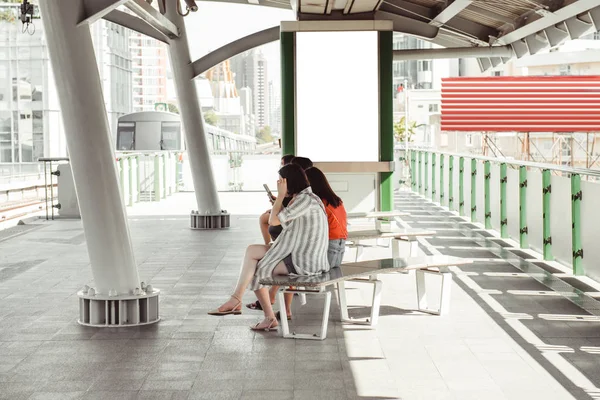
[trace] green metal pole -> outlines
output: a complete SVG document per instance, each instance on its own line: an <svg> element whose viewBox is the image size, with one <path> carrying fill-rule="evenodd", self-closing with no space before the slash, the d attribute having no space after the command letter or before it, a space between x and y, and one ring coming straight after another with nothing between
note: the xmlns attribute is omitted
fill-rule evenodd
<svg viewBox="0 0 600 400"><path fill-rule="evenodd" d="M162 193L162 197L163 199L167 197L167 188L168 184L167 173L167 163L166 154L162 154L162 172L163 170L162 179L162 186L163 188Z"/></svg>
<svg viewBox="0 0 600 400"><path fill-rule="evenodd" d="M507 217L508 213L507 208L507 164L503 163L500 166L500 202L501 236L503 238L508 238L508 232Z"/></svg>
<svg viewBox="0 0 600 400"><path fill-rule="evenodd" d="M423 152L419 150L418 155L418 193L420 194L423 187L422 180L423 175L422 171L423 165Z"/></svg>
<svg viewBox="0 0 600 400"><path fill-rule="evenodd" d="M521 166L519 170L519 185L520 189L519 191L520 229L520 248L529 248L528 241L527 212L527 170L525 166Z"/></svg>
<svg viewBox="0 0 600 400"><path fill-rule="evenodd" d="M394 109L393 72L393 31L382 31L378 33L379 77L379 136L379 161L394 161L394 144L393 115ZM391 211L394 207L394 191L393 172L380 172L380 211ZM405 157L409 156L405 153Z"/></svg>
<svg viewBox="0 0 600 400"><path fill-rule="evenodd" d="M476 215L477 205L476 207L477 201L477 160L472 158L471 163L471 221L473 222L477 221L477 213Z"/></svg>
<svg viewBox="0 0 600 400"><path fill-rule="evenodd" d="M125 203L127 201L125 197L125 159L120 157L119 162L119 171L120 181L121 195L123 199Z"/></svg>
<svg viewBox="0 0 600 400"><path fill-rule="evenodd" d="M295 155L296 134L295 130L296 124L295 118L296 110L296 95L295 90L296 86L295 82L296 78L296 34L293 32L280 32L280 39L281 77L281 103L282 131L281 138L282 154L287 155Z"/></svg>
<svg viewBox="0 0 600 400"><path fill-rule="evenodd" d="M425 161L424 166L425 166L424 171L424 195L426 198L429 190L428 185L429 180L428 175L429 175L428 171L429 161L429 154L428 152L424 152Z"/></svg>
<svg viewBox="0 0 600 400"><path fill-rule="evenodd" d="M140 160L140 156L135 156L136 162L136 171L137 179L136 177L137 195L137 199L138 203L140 201L141 187L142 183L141 182L141 175Z"/></svg>
<svg viewBox="0 0 600 400"><path fill-rule="evenodd" d="M134 167L134 157L128 157L129 179L129 186L128 184L129 189L128 204L129 206L133 206L134 200L133 202L134 196L134 178L133 180L134 175L133 171Z"/></svg>
<svg viewBox="0 0 600 400"><path fill-rule="evenodd" d="M416 177L417 177L416 162L416 154L412 149L410 153L411 157L411 178L412 192L417 192L418 188L417 190L418 185Z"/></svg>
<svg viewBox="0 0 600 400"><path fill-rule="evenodd" d="M463 216L465 215L464 208L464 157L460 157L459 160L459 215Z"/></svg>
<svg viewBox="0 0 600 400"><path fill-rule="evenodd" d="M453 175L454 165L454 156L450 156L449 159L449 176L448 197L448 206L450 210L453 210L454 205L453 190L453 185L454 179Z"/></svg>
<svg viewBox="0 0 600 400"><path fill-rule="evenodd" d="M160 201L161 197L160 171L160 157L157 153L154 156L154 200L156 201Z"/></svg>
<svg viewBox="0 0 600 400"><path fill-rule="evenodd" d="M440 183L439 187L440 193L439 192L440 205L443 206L444 200L444 155L440 153L440 172L439 170Z"/></svg>
<svg viewBox="0 0 600 400"><path fill-rule="evenodd" d="M485 211L485 229L492 229L492 225L491 218L492 217L491 210L491 194L490 190L491 172L491 165L489 161L484 161L484 179Z"/></svg>
<svg viewBox="0 0 600 400"><path fill-rule="evenodd" d="M431 160L432 165L431 170L432 171L431 176L431 200L435 202L436 188L436 154L432 152L431 156L432 162Z"/></svg>
<svg viewBox="0 0 600 400"><path fill-rule="evenodd" d="M581 181L581 177L577 174L573 174L571 177L572 210L572 239L573 261L573 273L576 275L584 275L584 270L582 261L583 257L583 253L581 237L581 227L580 210L582 198Z"/></svg>
<svg viewBox="0 0 600 400"><path fill-rule="evenodd" d="M547 169L542 171L543 202L543 252L544 260L553 260L552 249L551 222L551 211L550 207L551 195L551 171Z"/></svg>

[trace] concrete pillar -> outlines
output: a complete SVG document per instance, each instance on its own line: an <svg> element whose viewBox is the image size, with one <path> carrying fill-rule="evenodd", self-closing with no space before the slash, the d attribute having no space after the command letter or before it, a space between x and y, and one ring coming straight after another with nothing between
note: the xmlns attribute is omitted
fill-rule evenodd
<svg viewBox="0 0 600 400"><path fill-rule="evenodd" d="M199 214L220 214L221 210L210 160L210 156L206 138L205 127L196 88L193 79L194 74L191 64L191 60L184 19L177 11L177 0L167 0L165 16L180 29L180 37L170 40L169 52L180 111L185 132L187 149L195 191Z"/></svg>
<svg viewBox="0 0 600 400"><path fill-rule="evenodd" d="M118 295L131 293L140 283L134 258L124 205L119 188L114 152L90 30L87 24L77 25L85 16L84 0L44 0L39 3L60 102L65 129L65 134L91 265L97 293L106 295L113 289Z"/></svg>

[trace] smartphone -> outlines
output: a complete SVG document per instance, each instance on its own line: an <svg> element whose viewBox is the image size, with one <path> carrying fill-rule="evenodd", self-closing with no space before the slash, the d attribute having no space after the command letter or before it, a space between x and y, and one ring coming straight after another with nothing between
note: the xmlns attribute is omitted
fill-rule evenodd
<svg viewBox="0 0 600 400"><path fill-rule="evenodd" d="M269 199L272 199L276 196L273 196L273 195L267 184L263 184L263 186L269 197Z"/></svg>

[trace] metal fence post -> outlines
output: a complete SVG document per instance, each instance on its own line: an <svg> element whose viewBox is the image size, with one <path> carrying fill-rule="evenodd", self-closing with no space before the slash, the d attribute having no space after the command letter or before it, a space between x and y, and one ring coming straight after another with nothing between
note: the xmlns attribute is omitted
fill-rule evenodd
<svg viewBox="0 0 600 400"><path fill-rule="evenodd" d="M465 215L464 208L464 157L460 157L459 160L459 215L463 216Z"/></svg>
<svg viewBox="0 0 600 400"><path fill-rule="evenodd" d="M120 158L118 163L119 171L120 185L121 195L125 204L127 201L126 197L125 184L125 160L122 156L122 158Z"/></svg>
<svg viewBox="0 0 600 400"><path fill-rule="evenodd" d="M476 215L477 205L476 207L477 201L477 159L471 159L471 222L477 222L477 213Z"/></svg>
<svg viewBox="0 0 600 400"><path fill-rule="evenodd" d="M142 185L141 178L140 155L135 157L136 163L136 177L137 195L137 199L138 203L140 201Z"/></svg>
<svg viewBox="0 0 600 400"><path fill-rule="evenodd" d="M526 200L527 192L527 168L524 166L520 166L519 171L519 205L520 215L519 219L520 229L520 248L528 248L528 238L527 215L527 204Z"/></svg>
<svg viewBox="0 0 600 400"><path fill-rule="evenodd" d="M454 179L453 175L454 165L454 156L451 155L449 158L449 176L448 197L448 207L451 211L452 210L454 206L454 199L453 195L454 195L453 185Z"/></svg>
<svg viewBox="0 0 600 400"><path fill-rule="evenodd" d="M508 231L507 218L508 214L507 209L507 164L503 162L500 166L500 227L501 238L508 238Z"/></svg>
<svg viewBox="0 0 600 400"><path fill-rule="evenodd" d="M428 191L428 186L429 180L428 175L429 158L429 154L428 152L424 152L425 161L424 164L424 196L427 197Z"/></svg>
<svg viewBox="0 0 600 400"><path fill-rule="evenodd" d="M543 201L543 252L544 260L553 260L552 249L551 220L551 212L550 208L551 194L551 171L545 168L542 172Z"/></svg>
<svg viewBox="0 0 600 400"><path fill-rule="evenodd" d="M162 172L163 170L162 177L162 197L164 200L167 196L168 184L167 163L167 154L163 152L162 157Z"/></svg>
<svg viewBox="0 0 600 400"><path fill-rule="evenodd" d="M431 153L431 172L432 170L431 177L431 200L435 202L436 188L436 155L435 153Z"/></svg>
<svg viewBox="0 0 600 400"><path fill-rule="evenodd" d="M576 275L583 275L584 271L582 261L583 257L583 253L581 237L581 228L580 209L582 200L581 179L580 175L576 174L572 174L571 177L572 221L572 239L573 261L573 273Z"/></svg>
<svg viewBox="0 0 600 400"><path fill-rule="evenodd" d="M440 181L439 188L440 193L439 194L440 205L443 206L444 200L444 154L440 154L439 163L440 163L439 180Z"/></svg>
<svg viewBox="0 0 600 400"><path fill-rule="evenodd" d="M491 165L489 161L484 161L484 193L485 197L484 202L485 200L485 229L492 229L492 225L491 218L492 217L491 210L491 193L490 189L491 173Z"/></svg>
<svg viewBox="0 0 600 400"><path fill-rule="evenodd" d="M156 154L154 156L154 200L156 201L160 201L161 197L160 168L160 155Z"/></svg>
<svg viewBox="0 0 600 400"><path fill-rule="evenodd" d="M420 151L418 153L418 193L420 194L423 186L422 181L423 174L422 173L423 157L423 153L424 152Z"/></svg>
<svg viewBox="0 0 600 400"><path fill-rule="evenodd" d="M133 179L134 173L133 175L134 163L134 157L128 157L128 178L129 182L128 183L129 193L128 204L129 206L133 206L134 202L134 184Z"/></svg>
<svg viewBox="0 0 600 400"><path fill-rule="evenodd" d="M417 176L416 163L416 156L415 152L411 150L410 152L411 162L411 182L412 190L413 192L417 192L417 188L418 186L416 176Z"/></svg>

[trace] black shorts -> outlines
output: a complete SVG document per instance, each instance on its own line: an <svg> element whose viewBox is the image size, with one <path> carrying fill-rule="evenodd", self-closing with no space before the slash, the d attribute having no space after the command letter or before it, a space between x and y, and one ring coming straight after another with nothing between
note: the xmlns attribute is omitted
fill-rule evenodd
<svg viewBox="0 0 600 400"><path fill-rule="evenodd" d="M268 231L273 241L275 241L279 235L280 235L283 230L283 227L280 225L276 226L269 226Z"/></svg>
<svg viewBox="0 0 600 400"><path fill-rule="evenodd" d="M288 271L288 274L297 274L297 272L295 268L293 263L291 254L282 259Z"/></svg>

